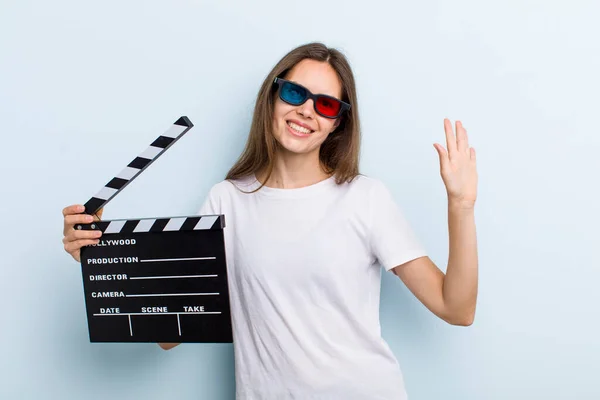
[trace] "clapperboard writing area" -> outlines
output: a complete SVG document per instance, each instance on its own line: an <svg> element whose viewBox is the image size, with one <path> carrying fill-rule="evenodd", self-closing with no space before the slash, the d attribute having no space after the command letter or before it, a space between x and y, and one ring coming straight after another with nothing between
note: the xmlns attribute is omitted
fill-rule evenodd
<svg viewBox="0 0 600 400"><path fill-rule="evenodd" d="M193 216L105 220L87 224L77 225L75 229L100 229L103 233L99 244L81 248L81 265L90 342L195 342L232 343L232 332L224 238L225 219L223 215L197 215ZM182 116L176 122L85 204L86 213L93 215L104 206L194 126L188 118Z"/></svg>

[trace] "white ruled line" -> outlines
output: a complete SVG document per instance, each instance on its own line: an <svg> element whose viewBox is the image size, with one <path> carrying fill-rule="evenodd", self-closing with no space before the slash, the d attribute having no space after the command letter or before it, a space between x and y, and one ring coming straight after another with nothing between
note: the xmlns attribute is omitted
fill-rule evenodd
<svg viewBox="0 0 600 400"><path fill-rule="evenodd" d="M191 275L171 276L156 276L136 277L129 277L130 280L141 279L161 279L182 278L191 278L212 277L216 277L219 275L215 274L209 274L207 275Z"/></svg>
<svg viewBox="0 0 600 400"><path fill-rule="evenodd" d="M186 261L207 260L214 260L217 258L215 257L195 257L193 258L180 258L160 259L152 259L140 260L140 262L161 262L180 261Z"/></svg>
<svg viewBox="0 0 600 400"><path fill-rule="evenodd" d="M125 296L128 297L150 297L169 296L195 296L214 295L218 295L221 293L169 293L165 294L129 294Z"/></svg>
<svg viewBox="0 0 600 400"><path fill-rule="evenodd" d="M166 312L162 313L114 313L110 314L102 313L93 314L93 316L120 316L143 315L173 315L177 314L177 315L181 314L190 315L199 314L197 315L204 314L221 314L221 312Z"/></svg>

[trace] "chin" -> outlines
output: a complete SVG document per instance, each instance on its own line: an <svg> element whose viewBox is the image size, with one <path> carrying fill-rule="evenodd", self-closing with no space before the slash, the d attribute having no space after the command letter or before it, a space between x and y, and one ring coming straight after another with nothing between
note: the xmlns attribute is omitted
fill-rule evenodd
<svg viewBox="0 0 600 400"><path fill-rule="evenodd" d="M313 146L308 146L308 144L299 143L295 143L289 140L283 139L278 141L280 145L283 150L289 153L298 154L308 154L316 150Z"/></svg>

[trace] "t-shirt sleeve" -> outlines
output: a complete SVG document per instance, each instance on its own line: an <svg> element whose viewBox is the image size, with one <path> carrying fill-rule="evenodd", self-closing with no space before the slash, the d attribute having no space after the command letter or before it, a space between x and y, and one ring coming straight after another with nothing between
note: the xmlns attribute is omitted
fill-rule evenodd
<svg viewBox="0 0 600 400"><path fill-rule="evenodd" d="M388 189L382 182L376 180L370 194L370 213L371 217L370 230L370 241L371 251L384 269L388 271L397 266L417 258L427 255L426 250L416 235L405 216Z"/></svg>

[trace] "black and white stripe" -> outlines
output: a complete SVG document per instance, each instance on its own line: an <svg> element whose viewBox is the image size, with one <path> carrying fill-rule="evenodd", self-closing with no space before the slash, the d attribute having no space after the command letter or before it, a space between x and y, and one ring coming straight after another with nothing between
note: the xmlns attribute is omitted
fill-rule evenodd
<svg viewBox="0 0 600 400"><path fill-rule="evenodd" d="M99 230L106 234L126 234L152 232L187 231L210 230L216 230L225 228L224 215L203 215L201 216L190 216L162 218L125 219L105 221L98 221L90 224L78 225L76 229L93 230Z"/></svg>
<svg viewBox="0 0 600 400"><path fill-rule="evenodd" d="M161 155L187 132L193 127L192 123L187 117L182 116L167 130L154 141L145 151L140 154L126 167L109 182L85 204L85 213L92 215L103 207Z"/></svg>

